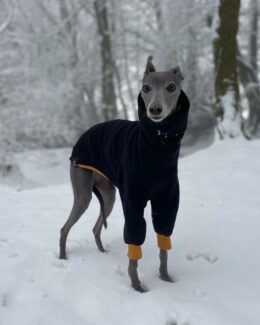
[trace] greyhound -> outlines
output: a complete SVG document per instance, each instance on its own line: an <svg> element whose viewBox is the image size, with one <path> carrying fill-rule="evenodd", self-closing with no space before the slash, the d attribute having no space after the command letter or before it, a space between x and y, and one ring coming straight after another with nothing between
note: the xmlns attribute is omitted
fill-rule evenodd
<svg viewBox="0 0 260 325"><path fill-rule="evenodd" d="M141 284L137 273L138 261L141 257L141 246L145 238L146 225L143 214L147 201L151 200L152 212L152 218L160 250L159 256L160 260L159 273L160 278L165 281L174 282L168 273L167 261L168 257L167 251L171 248L170 238L175 222L179 201L179 186L177 174L177 163L181 141L187 126L187 122L189 107L189 101L182 89L183 76L179 67L157 73L152 62L152 57L148 57L142 84L142 89L138 97L138 107L139 121L129 121L117 120L101 123L91 128L82 135L73 149L71 160L70 175L74 197L74 202L69 218L61 230L60 243L60 259L66 259L66 241L70 230L87 209L92 197L92 191L97 197L100 204L100 213L93 230L96 245L101 252L105 252L101 239L102 226L107 227L107 219L113 209L116 193L116 186L119 190L125 218L124 239L128 246L128 254L129 260L128 271L133 289L141 292L146 291Z"/></svg>

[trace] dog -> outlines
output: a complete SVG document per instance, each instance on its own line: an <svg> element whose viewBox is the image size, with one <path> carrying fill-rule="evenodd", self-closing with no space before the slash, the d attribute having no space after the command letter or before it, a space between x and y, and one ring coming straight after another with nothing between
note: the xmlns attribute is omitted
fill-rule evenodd
<svg viewBox="0 0 260 325"><path fill-rule="evenodd" d="M60 243L60 259L66 259L66 240L71 227L75 224L87 209L92 197L92 191L97 197L100 204L100 213L93 230L96 243L99 250L105 252L101 239L101 232L103 225L107 228L107 219L111 212L115 201L116 187L118 188L122 204L125 219L124 232L124 240L128 247L128 254L129 260L128 271L133 289L142 292L146 291L138 278L138 261L142 256L141 246L145 240L146 230L146 222L144 218L144 209L148 201L151 201L153 227L157 235L160 261L159 273L162 280L172 282L171 278L168 273L167 263L168 255L167 251L171 248L171 235L173 231L179 204L179 186L177 168L181 140L187 127L189 107L189 101L182 88L183 74L178 66L168 71L156 72L151 55L147 60L142 84L142 88L138 96L138 111L139 121L116 120L97 124L86 131L79 139L75 145L70 158L71 162L70 173L74 197L74 202L69 218L61 230Z"/></svg>

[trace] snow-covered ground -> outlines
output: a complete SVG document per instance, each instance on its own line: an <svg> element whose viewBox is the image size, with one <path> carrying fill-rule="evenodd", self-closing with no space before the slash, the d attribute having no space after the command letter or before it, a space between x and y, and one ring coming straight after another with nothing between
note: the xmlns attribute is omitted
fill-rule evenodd
<svg viewBox="0 0 260 325"><path fill-rule="evenodd" d="M73 228L68 239L68 261L58 260L59 230L67 219L72 203L72 193L68 178L68 154L67 150L26 153L16 158L29 184L25 190L21 186L14 188L0 186L0 325L52 325L91 324L200 325L260 325L260 254L260 208L259 195L260 173L260 141L249 142L241 140L232 140L223 142L218 142L208 149L181 159L179 163L181 194L181 203L173 238L174 248L169 255L169 269L176 282L172 284L162 282L158 277L159 258L155 235L152 228L149 207L146 211L148 234L143 250L143 258L139 264L140 279L150 291L143 294L137 293L130 287L127 271L126 247L122 240L123 218L119 198L109 221L108 230L103 231L103 242L110 252L104 255L97 250L92 234L92 229L100 208L94 199L88 211Z"/></svg>

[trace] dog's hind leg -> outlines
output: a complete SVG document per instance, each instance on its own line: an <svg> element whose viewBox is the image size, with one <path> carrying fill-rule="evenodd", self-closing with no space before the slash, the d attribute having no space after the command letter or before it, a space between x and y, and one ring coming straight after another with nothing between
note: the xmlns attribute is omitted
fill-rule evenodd
<svg viewBox="0 0 260 325"><path fill-rule="evenodd" d="M71 165L70 172L71 180L74 196L74 201L71 213L67 221L61 230L60 243L60 259L66 259L66 243L69 232L72 227L81 217L88 207L92 197L93 181L93 172L88 170L75 167Z"/></svg>
<svg viewBox="0 0 260 325"><path fill-rule="evenodd" d="M94 185L93 187L93 191L96 195L100 203L100 213L96 223L93 229L93 232L98 249L102 252L106 251L103 246L101 239L101 233L103 225L104 225L106 229L106 225L107 227L106 220L110 214L113 208L115 200L115 196L116 190L114 185L108 180L102 176L101 176L96 173L94 175L93 181Z"/></svg>

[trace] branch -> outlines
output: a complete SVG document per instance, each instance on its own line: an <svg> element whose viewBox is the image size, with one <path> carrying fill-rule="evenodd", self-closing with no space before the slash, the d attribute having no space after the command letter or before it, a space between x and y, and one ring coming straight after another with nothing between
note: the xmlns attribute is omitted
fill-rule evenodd
<svg viewBox="0 0 260 325"><path fill-rule="evenodd" d="M9 0L8 3L9 8L8 11L8 15L6 21L1 25L0 26L0 34L4 32L7 29L11 22L14 15L14 11L15 11L16 4L15 0Z"/></svg>
<svg viewBox="0 0 260 325"><path fill-rule="evenodd" d="M134 30L133 30L130 28L126 28L122 31L125 33L128 33L133 35L137 37L141 40L153 46L155 46L155 42L150 39L149 39L145 36L143 35L145 34L138 32L140 31Z"/></svg>
<svg viewBox="0 0 260 325"><path fill-rule="evenodd" d="M93 7L88 4L90 3L86 3L86 0L80 0L80 2L83 7L85 12L94 18L96 17L94 12L93 11Z"/></svg>
<svg viewBox="0 0 260 325"><path fill-rule="evenodd" d="M61 24L57 25L56 26L53 31L48 34L46 34L42 37L44 38L39 39L39 37L33 37L29 36L25 38L23 39L27 41L27 42L31 42L42 43L42 41L56 36L61 33L64 35L64 31L67 23L70 22L70 23L74 21L76 21L75 20L81 11L83 9L84 9L83 5L82 5L77 8L76 8L74 12L72 12L68 18L64 20ZM17 0L12 0L15 1ZM22 35L21 37L23 37Z"/></svg>
<svg viewBox="0 0 260 325"><path fill-rule="evenodd" d="M46 16L52 24L56 26L58 25L56 20L55 19L52 15L43 4L40 0L35 1L37 2L37 4L45 14Z"/></svg>

